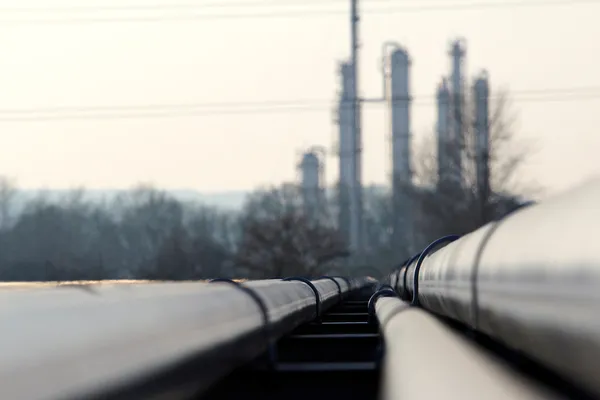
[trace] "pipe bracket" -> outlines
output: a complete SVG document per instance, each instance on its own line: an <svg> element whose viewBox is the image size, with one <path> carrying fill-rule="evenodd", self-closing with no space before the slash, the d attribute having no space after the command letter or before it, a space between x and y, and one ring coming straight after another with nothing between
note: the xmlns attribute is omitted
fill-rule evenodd
<svg viewBox="0 0 600 400"><path fill-rule="evenodd" d="M282 279L282 281L297 281L302 282L306 284L311 288L315 295L316 303L316 318L320 320L321 314L321 302L320 295L317 288L314 285L309 279L301 277L290 277Z"/></svg>
<svg viewBox="0 0 600 400"><path fill-rule="evenodd" d="M271 340L271 329L268 314L268 309L264 301L254 290L242 284L231 279L223 278L217 278L209 281L209 283L226 283L231 284L240 290L249 295L258 306L262 315L263 323L263 331L267 345L269 368L275 368L276 364L276 349L275 345Z"/></svg>
<svg viewBox="0 0 600 400"><path fill-rule="evenodd" d="M426 257L441 244L447 244L452 242L460 238L460 235L447 235L436 240L431 243L423 250L419 256L415 269L413 280L413 295L411 303L412 306L418 306L420 305L418 297L419 293L419 288L418 281L420 269L423 262Z"/></svg>
<svg viewBox="0 0 600 400"><path fill-rule="evenodd" d="M339 304L341 304L343 301L343 293L340 284L336 281L334 277L328 276L322 276L317 279L328 279L334 282L338 289L339 300Z"/></svg>
<svg viewBox="0 0 600 400"><path fill-rule="evenodd" d="M368 305L368 313L370 318L375 318L375 304L378 299L382 297L397 297L397 294L390 285L382 285L382 287L378 290L369 298Z"/></svg>

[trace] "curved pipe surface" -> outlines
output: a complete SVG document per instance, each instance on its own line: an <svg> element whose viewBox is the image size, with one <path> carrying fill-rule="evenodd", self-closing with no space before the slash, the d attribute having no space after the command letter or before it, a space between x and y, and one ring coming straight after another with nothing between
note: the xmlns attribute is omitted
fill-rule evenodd
<svg viewBox="0 0 600 400"><path fill-rule="evenodd" d="M588 392L600 396L600 307L600 253L597 249L596 235L600 218L600 178L569 192L518 210L469 234L439 250L424 260L423 272L419 276L419 300L423 308L461 322L532 359ZM414 266L409 265L406 281L398 280L399 292L412 294L411 280L414 276Z"/></svg>
<svg viewBox="0 0 600 400"><path fill-rule="evenodd" d="M379 297L375 304L376 313L385 340L386 352L383 365L380 395L381 400L421 399L425 400L434 399L511 400L544 400L554 398L550 394L511 370L499 361L470 343L430 314L398 299L387 297Z"/></svg>
<svg viewBox="0 0 600 400"><path fill-rule="evenodd" d="M0 323L3 327L0 336L0 399L109 398L144 398L184 387L194 393L205 390L219 378L264 352L270 341L275 341L298 326L315 318L315 294L306 283L268 280L242 283L261 298L267 311L270 338L266 339L262 312L257 302L244 291L229 283L159 283L99 286L86 290L62 287L27 290L0 290ZM338 285L329 279L313 281L325 309L336 304L339 298ZM338 283L346 294L350 289L342 278ZM176 374L172 373L186 367L195 372ZM189 378L188 382L174 381L174 376ZM358 287L361 281L357 280L352 283ZM150 386L153 392L145 392Z"/></svg>
<svg viewBox="0 0 600 400"><path fill-rule="evenodd" d="M571 381L600 396L600 267L597 234L600 217L600 179L565 194L517 211L500 222L482 249L476 273L477 328L556 371Z"/></svg>

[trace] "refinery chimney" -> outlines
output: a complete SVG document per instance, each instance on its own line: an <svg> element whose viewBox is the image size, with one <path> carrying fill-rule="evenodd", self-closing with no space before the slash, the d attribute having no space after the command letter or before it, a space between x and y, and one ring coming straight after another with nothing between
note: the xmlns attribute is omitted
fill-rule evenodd
<svg viewBox="0 0 600 400"><path fill-rule="evenodd" d="M489 200L490 192L489 149L489 85L487 72L483 71L476 79L474 84L475 114L476 160L477 185L478 195L481 202L482 222L488 221L487 208L487 204Z"/></svg>
<svg viewBox="0 0 600 400"><path fill-rule="evenodd" d="M459 185L462 181L462 156L461 151L464 144L464 128L463 124L464 110L464 94L463 81L464 69L463 62L465 54L465 44L463 39L458 39L451 43L451 47L450 52L452 68L450 81L451 85L451 119L452 123L450 131L451 135L451 146L452 150L449 155L450 157L452 179Z"/></svg>
<svg viewBox="0 0 600 400"><path fill-rule="evenodd" d="M351 63L342 63L340 71L342 83L342 89L340 94L338 119L339 127L339 201L340 208L339 219L339 228L354 256L362 256L362 231L363 227L362 218L362 194L360 146L355 115L356 87L353 73L354 69Z"/></svg>
<svg viewBox="0 0 600 400"><path fill-rule="evenodd" d="M322 203L323 195L322 180L323 162L319 155L319 148L312 148L303 154L301 161L298 166L301 173L301 187L304 210L306 216L312 219L318 218Z"/></svg>
<svg viewBox="0 0 600 400"><path fill-rule="evenodd" d="M357 206L353 192L356 182L354 170L355 171L357 167L356 162L356 148L353 99L354 100L353 70L351 63L342 63L340 68L341 82L341 91L339 101L338 117L339 133L339 144L338 148L339 162L339 173L338 196L339 207L338 226L341 234L351 249L354 249L356 232L352 232L356 225L356 221L352 221L356 216L356 210Z"/></svg>
<svg viewBox="0 0 600 400"><path fill-rule="evenodd" d="M412 186L410 136L410 81L409 76L410 60L406 50L399 47L391 53L391 80L390 84L391 104L392 177L393 225L393 242L399 246L411 248L412 227L411 214L411 200L409 192Z"/></svg>
<svg viewBox="0 0 600 400"><path fill-rule="evenodd" d="M439 185L446 181L451 168L449 160L450 135L449 130L450 96L450 94L446 78L443 78L437 90L437 124L436 128L437 134L437 153L438 175L438 185Z"/></svg>

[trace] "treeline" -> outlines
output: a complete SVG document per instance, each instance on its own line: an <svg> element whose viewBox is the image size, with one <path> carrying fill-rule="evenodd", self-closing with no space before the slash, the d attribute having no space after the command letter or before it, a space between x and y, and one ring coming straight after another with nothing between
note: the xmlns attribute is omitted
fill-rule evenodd
<svg viewBox="0 0 600 400"><path fill-rule="evenodd" d="M16 218L11 218L11 202L18 191L4 180L0 196L0 281L88 280L105 279L150 279L173 280L202 279L217 277L268 277L324 273L348 253L329 220L310 220L304 215L296 188L289 185L257 191L250 195L243 209L239 212L227 211L191 202L179 201L167 193L148 186L141 186L121 194L109 202L95 203L86 200L85 191L74 191L58 201L51 201L42 197L28 203Z"/></svg>
<svg viewBox="0 0 600 400"><path fill-rule="evenodd" d="M408 243L394 243L392 228L392 205L386 192L365 190L365 216L366 256L361 265L348 265L349 253L335 227L335 202L324 204L318 215L306 216L297 187L286 185L256 191L249 196L242 210L234 212L191 202L179 201L167 193L148 186L140 186L102 203L87 201L84 190L75 191L59 200L50 201L42 196L30 202L13 218L13 200L17 190L5 180L0 180L0 281L46 281L120 279L188 280L221 277L241 277L260 278L333 273L348 275L377 275L377 270L386 271L413 251ZM454 212L442 225L438 209L448 209L434 192L422 191L414 195L415 233L412 245L422 247L437 236L451 232L463 233L477 226L463 227L465 220L474 221L468 206ZM514 200L508 199L495 208L502 214L519 205Z"/></svg>
<svg viewBox="0 0 600 400"><path fill-rule="evenodd" d="M0 279L8 281L140 278L164 277L185 279L213 273L215 269L224 268L231 252L234 240L228 236L235 234L232 217L217 210L201 206L184 204L162 192L149 187L140 187L120 195L109 203L97 204L87 201L83 191L75 191L59 201L50 201L42 197L28 203L15 220L4 223L0 232ZM169 266L165 261L169 257Z"/></svg>

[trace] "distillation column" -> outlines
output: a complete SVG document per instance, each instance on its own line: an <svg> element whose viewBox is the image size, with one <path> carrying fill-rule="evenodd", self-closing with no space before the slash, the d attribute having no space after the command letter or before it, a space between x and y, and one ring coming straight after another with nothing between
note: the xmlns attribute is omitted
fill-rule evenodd
<svg viewBox="0 0 600 400"><path fill-rule="evenodd" d="M353 107L353 99L352 68L349 63L342 63L340 68L341 82L341 90L339 102L338 116L339 132L339 148L338 148L339 160L338 204L339 204L338 226L344 240L352 247L351 234L351 218L355 214L354 207L356 207L352 194L354 173L356 157L355 156L354 140Z"/></svg>
<svg viewBox="0 0 600 400"><path fill-rule="evenodd" d="M299 167L301 174L301 185L303 205L305 214L309 220L314 221L320 217L321 205L323 195L322 190L321 177L322 163L315 149L311 149L303 154Z"/></svg>
<svg viewBox="0 0 600 400"><path fill-rule="evenodd" d="M450 134L449 130L450 104L450 94L446 78L443 78L437 89L437 124L436 128L437 134L437 155L438 177L438 186L442 186L447 182L451 167L451 164L449 160Z"/></svg>
<svg viewBox="0 0 600 400"><path fill-rule="evenodd" d="M463 68L463 62L465 54L465 47L464 40L459 39L452 42L450 52L452 68L451 77L451 115L452 127L450 131L451 135L451 148L449 153L451 166L451 178L457 185L461 185L462 181L462 151L464 144L464 100L463 77L464 73Z"/></svg>
<svg viewBox="0 0 600 400"><path fill-rule="evenodd" d="M489 146L489 85L487 72L483 71L476 79L473 87L475 103L475 122L476 144L477 191L481 206L481 210L482 222L486 222L489 218L487 207L489 201L490 191Z"/></svg>
<svg viewBox="0 0 600 400"><path fill-rule="evenodd" d="M391 84L391 107L392 171L393 231L393 244L400 249L411 250L413 227L411 204L412 174L411 170L410 93L410 80L409 76L410 60L407 51L401 48L396 48L391 55ZM406 255L397 255L401 257Z"/></svg>

